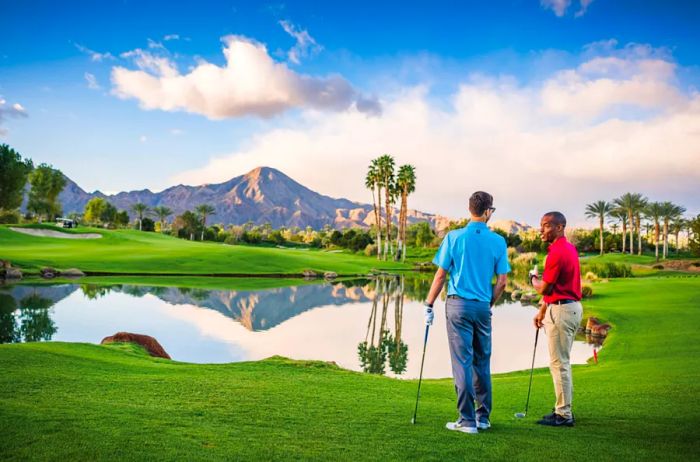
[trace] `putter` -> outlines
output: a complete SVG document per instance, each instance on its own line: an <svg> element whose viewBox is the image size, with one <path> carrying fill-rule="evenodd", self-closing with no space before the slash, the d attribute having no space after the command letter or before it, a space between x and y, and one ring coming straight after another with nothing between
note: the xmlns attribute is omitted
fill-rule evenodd
<svg viewBox="0 0 700 462"><path fill-rule="evenodd" d="M539 330L539 326L536 331L535 342L533 352L532 362L527 397L525 409L525 412L519 412L515 414L515 418L525 418L527 415L529 404L530 395L533 376L536 350L538 340Z"/></svg>
<svg viewBox="0 0 700 462"><path fill-rule="evenodd" d="M421 364L417 394L416 403L413 416L410 423L415 424L416 422L416 418L420 394L420 390L422 379L424 361L427 342L430 324L426 324L425 334Z"/></svg>

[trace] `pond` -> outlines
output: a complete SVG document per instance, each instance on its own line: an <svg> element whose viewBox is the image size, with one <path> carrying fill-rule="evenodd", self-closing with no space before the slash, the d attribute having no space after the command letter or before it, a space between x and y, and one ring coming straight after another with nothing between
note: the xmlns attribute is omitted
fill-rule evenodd
<svg viewBox="0 0 700 462"><path fill-rule="evenodd" d="M425 330L422 301L426 296L430 280L417 278L386 277L256 290L211 290L137 285L23 284L0 287L0 343L31 341L99 342L105 337L121 331L151 335L157 339L174 360L197 363L221 363L257 360L276 355L297 359L308 359L334 362L344 368L404 378L418 378ZM492 373L529 369L535 332L531 321L536 311L536 306L506 301L493 308L493 340ZM451 377L451 371L444 315L444 303L437 303L435 322L431 328L425 360L424 377L431 378ZM592 346L577 340L572 351L572 363L585 363L593 354ZM548 365L546 341L539 340L536 367Z"/></svg>

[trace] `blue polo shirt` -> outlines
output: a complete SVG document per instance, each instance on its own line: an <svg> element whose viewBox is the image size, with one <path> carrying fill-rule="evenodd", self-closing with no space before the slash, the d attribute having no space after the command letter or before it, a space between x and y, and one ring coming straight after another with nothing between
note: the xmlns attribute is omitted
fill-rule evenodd
<svg viewBox="0 0 700 462"><path fill-rule="evenodd" d="M466 227L449 232L444 238L438 251L433 259L433 263L450 273L448 288L448 295L456 295L465 299L490 302L493 294L492 280L494 275L507 274L510 270L507 255L507 246L504 238L488 229L485 223L479 222L470 222Z"/></svg>

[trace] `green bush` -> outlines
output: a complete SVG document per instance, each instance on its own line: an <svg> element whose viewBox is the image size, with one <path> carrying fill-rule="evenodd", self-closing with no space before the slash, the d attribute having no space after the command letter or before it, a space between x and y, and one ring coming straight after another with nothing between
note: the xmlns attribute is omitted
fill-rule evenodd
<svg viewBox="0 0 700 462"><path fill-rule="evenodd" d="M17 224L21 223L21 216L18 210L8 210L0 209L0 224Z"/></svg>
<svg viewBox="0 0 700 462"><path fill-rule="evenodd" d="M582 297L585 298L590 298L593 294L593 290L591 286L589 285L583 285L582 288Z"/></svg>
<svg viewBox="0 0 700 462"><path fill-rule="evenodd" d="M632 273L631 266L623 263L605 262L607 263L586 263L581 266L581 272L584 274L591 272L596 274L599 278L621 278L632 277Z"/></svg>

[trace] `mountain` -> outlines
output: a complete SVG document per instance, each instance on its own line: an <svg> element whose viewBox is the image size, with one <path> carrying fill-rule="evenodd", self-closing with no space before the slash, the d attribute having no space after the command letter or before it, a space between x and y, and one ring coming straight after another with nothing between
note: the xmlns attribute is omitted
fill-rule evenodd
<svg viewBox="0 0 700 462"><path fill-rule="evenodd" d="M517 234L521 232L526 232L535 229L529 225L511 220L498 220L490 223L490 227L493 229L500 229L504 231L509 234Z"/></svg>
<svg viewBox="0 0 700 462"><path fill-rule="evenodd" d="M280 171L269 167L259 167L243 175L239 176L223 183L194 186L177 185L156 193L147 189L108 195L99 192L87 193L70 179L59 197L65 215L74 212L82 213L87 202L94 197L102 197L120 209L130 212L133 205L140 202L152 207L165 206L171 209L178 215L201 204L211 204L216 212L208 218L208 223L243 224L250 221L256 224L270 223L275 229L282 226L320 229L326 225L336 228L361 227L367 228L375 222L372 205L359 203L344 199L336 199L315 192L295 181ZM408 214L409 224L425 220L440 231L450 222L448 218L412 210Z"/></svg>

